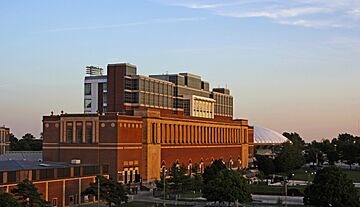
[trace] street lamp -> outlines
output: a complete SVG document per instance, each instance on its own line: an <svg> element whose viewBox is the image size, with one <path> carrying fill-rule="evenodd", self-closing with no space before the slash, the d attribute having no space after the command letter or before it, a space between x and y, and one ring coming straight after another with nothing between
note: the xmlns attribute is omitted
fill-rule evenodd
<svg viewBox="0 0 360 207"><path fill-rule="evenodd" d="M98 181L98 207L100 207L100 179L99 175L97 179Z"/></svg>
<svg viewBox="0 0 360 207"><path fill-rule="evenodd" d="M164 199L163 206L166 206L166 201L165 203L166 197L166 171L167 171L164 167L163 169L163 173L164 187L163 194L164 192Z"/></svg>
<svg viewBox="0 0 360 207"><path fill-rule="evenodd" d="M288 179L286 175L284 180L285 192L285 207L289 206L287 204L287 187Z"/></svg>

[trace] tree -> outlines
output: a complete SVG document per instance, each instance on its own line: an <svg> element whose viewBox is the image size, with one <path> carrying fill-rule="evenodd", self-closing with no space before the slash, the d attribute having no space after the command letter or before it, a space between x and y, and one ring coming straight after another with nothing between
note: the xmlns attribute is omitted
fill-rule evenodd
<svg viewBox="0 0 360 207"><path fill-rule="evenodd" d="M360 206L359 197L356 189L353 184L352 180L348 179L345 173L342 172L340 168L334 167L329 167L318 171L316 175L312 185L308 186L305 191L304 203L305 205L322 206L355 207Z"/></svg>
<svg viewBox="0 0 360 207"><path fill-rule="evenodd" d="M321 150L320 149L315 147L311 145L307 151L306 149L305 159L307 164L308 163L313 163L313 165L317 165L325 163L324 162L324 156Z"/></svg>
<svg viewBox="0 0 360 207"><path fill-rule="evenodd" d="M10 140L9 138L10 144L10 150L13 151L41 151L42 149L42 139L36 139L32 134L28 133L21 138L23 139L17 139L12 133L10 136Z"/></svg>
<svg viewBox="0 0 360 207"><path fill-rule="evenodd" d="M359 150L357 146L353 143L346 143L339 147L343 150L342 151L341 155L342 153L341 159L344 160L349 166L351 171L352 168L352 165L358 162L359 156Z"/></svg>
<svg viewBox="0 0 360 207"><path fill-rule="evenodd" d="M211 165L211 166L206 167L203 175L203 179L204 185L208 183L211 180L215 180L218 175L219 172L227 169L225 164L224 164L222 160L215 160Z"/></svg>
<svg viewBox="0 0 360 207"><path fill-rule="evenodd" d="M171 177L169 181L170 189L171 189L177 192L179 191L183 192L183 190L187 190L187 189L191 188L190 174L189 176L185 175L187 174L187 169L184 164L179 165L174 163L171 168L171 172L170 173Z"/></svg>
<svg viewBox="0 0 360 207"><path fill-rule="evenodd" d="M284 136L290 140L293 144L293 145L302 148L300 149L304 149L305 143L305 142L301 137L300 135L295 132L293 133L284 132L283 135Z"/></svg>
<svg viewBox="0 0 360 207"><path fill-rule="evenodd" d="M336 161L337 162L339 160L339 156L338 152L334 150L331 150L326 153L328 154L326 154L330 165L334 165Z"/></svg>
<svg viewBox="0 0 360 207"><path fill-rule="evenodd" d="M233 203L237 201L241 203L246 203L251 201L251 195L246 182L242 175L239 171L234 171L226 169L222 169L217 173L216 177L211 176L211 179L207 181L203 188L203 196L209 201L224 203L223 202Z"/></svg>
<svg viewBox="0 0 360 207"><path fill-rule="evenodd" d="M0 193L0 207L19 207L19 205L16 201L16 200L12 194L6 193Z"/></svg>
<svg viewBox="0 0 360 207"><path fill-rule="evenodd" d="M289 172L293 170L301 168L305 163L305 160L301 149L296 145L295 145L288 142L282 145L282 149L279 155L275 159L275 167L277 172Z"/></svg>
<svg viewBox="0 0 360 207"><path fill-rule="evenodd" d="M258 168L258 170L262 171L265 175L269 175L275 173L275 169L274 160L266 156L256 155L256 159Z"/></svg>
<svg viewBox="0 0 360 207"><path fill-rule="evenodd" d="M127 203L128 199L126 191L120 183L118 183L111 179L108 179L102 176L97 176L96 182L94 183L90 183L90 186L81 194L84 195L89 195L94 196L99 200L104 200L106 201L108 206L111 207L112 205L119 206L124 202ZM96 197L98 197L98 183L100 180L100 199Z"/></svg>
<svg viewBox="0 0 360 207"><path fill-rule="evenodd" d="M25 180L18 184L16 188L12 189L11 191L15 196L19 202L20 206L29 207L41 207L48 206L51 204L50 203L42 199L41 196L42 194L38 192L38 191L34 184L30 181L26 179Z"/></svg>

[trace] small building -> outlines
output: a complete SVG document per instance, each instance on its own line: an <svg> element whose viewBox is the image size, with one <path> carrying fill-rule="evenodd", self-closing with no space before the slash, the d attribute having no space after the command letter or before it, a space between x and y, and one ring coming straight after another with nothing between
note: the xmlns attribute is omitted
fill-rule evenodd
<svg viewBox="0 0 360 207"><path fill-rule="evenodd" d="M82 204L95 201L94 197L81 196L81 192L88 188L89 184L96 181L96 175L103 174L108 174L108 169L104 167L100 169L98 165L75 165L63 163L30 161L26 160L9 160L5 161L0 161L0 191L11 193L11 190L16 187L18 183L26 179L31 180L41 194L43 199L50 202L53 207L62 207Z"/></svg>
<svg viewBox="0 0 360 207"><path fill-rule="evenodd" d="M0 155L4 154L8 151L9 151L10 142L9 141L10 133L10 129L4 126L3 126L1 127L0 128Z"/></svg>

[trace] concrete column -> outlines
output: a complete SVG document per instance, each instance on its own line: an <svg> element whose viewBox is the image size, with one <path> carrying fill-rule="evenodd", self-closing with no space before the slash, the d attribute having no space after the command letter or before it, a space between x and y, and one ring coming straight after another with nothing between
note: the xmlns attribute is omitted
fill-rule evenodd
<svg viewBox="0 0 360 207"><path fill-rule="evenodd" d="M45 193L45 200L48 201L49 201L49 196L48 198L49 193L49 189L48 182L46 182Z"/></svg>
<svg viewBox="0 0 360 207"><path fill-rule="evenodd" d="M65 180L63 180L62 193L62 206L65 207L66 206L65 201L66 203L66 197L65 199L66 193L66 185Z"/></svg>
<svg viewBox="0 0 360 207"><path fill-rule="evenodd" d="M82 132L83 130L82 134L83 132L82 137L82 142L85 143L86 143L86 123L84 120L82 123Z"/></svg>
<svg viewBox="0 0 360 207"><path fill-rule="evenodd" d="M179 130L179 143L184 143L184 138L183 129L183 125L180 125L178 126Z"/></svg>
<svg viewBox="0 0 360 207"><path fill-rule="evenodd" d="M175 136L175 143L178 144L179 142L179 131L178 124L176 124L174 125L175 131L174 129L175 134L174 132Z"/></svg>

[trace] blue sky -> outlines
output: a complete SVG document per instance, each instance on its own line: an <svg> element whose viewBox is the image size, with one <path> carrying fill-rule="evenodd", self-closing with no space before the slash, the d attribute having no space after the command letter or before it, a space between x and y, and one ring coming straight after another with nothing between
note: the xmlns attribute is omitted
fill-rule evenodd
<svg viewBox="0 0 360 207"><path fill-rule="evenodd" d="M11 127L18 137L29 131L38 136L41 130L41 116L52 111L58 113L62 110L69 112L83 112L83 79L86 65L97 65L105 68L108 63L121 62L129 62L137 65L140 74L171 73L187 71L201 75L214 86L229 86L235 99L235 117L249 119L251 123L282 131L295 131L300 133L308 140L335 137L338 133L347 132L360 135L360 83L360 0L301 0L281 1L249 0L237 1L203 0L142 0L122 1L66 0L51 1L41 0L27 1L14 0L0 2L0 101L0 123Z"/></svg>

